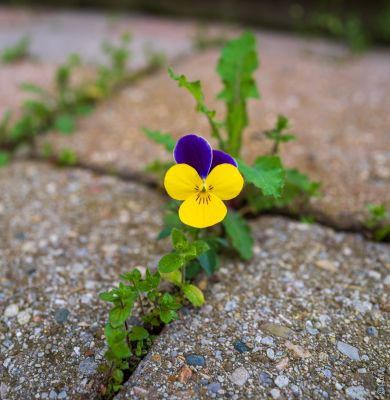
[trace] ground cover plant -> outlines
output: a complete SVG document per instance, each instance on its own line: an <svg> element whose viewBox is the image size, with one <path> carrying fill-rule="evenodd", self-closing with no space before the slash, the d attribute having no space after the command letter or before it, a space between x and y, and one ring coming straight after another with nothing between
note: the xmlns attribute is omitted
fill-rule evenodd
<svg viewBox="0 0 390 400"><path fill-rule="evenodd" d="M26 148L33 154L37 153L61 165L71 165L77 162L76 154L70 149L63 149L56 155L49 143L44 144L42 149L37 149L36 137L50 131L63 135L69 135L74 132L77 119L90 113L98 102L108 97L121 86L137 79L161 66L162 58L151 52L148 56L148 65L143 69L132 73L129 68L129 63L131 59L130 44L130 34L124 34L118 44L104 43L102 48L107 60L92 70L84 64L80 55L71 54L66 62L58 67L54 77L53 89L49 90L31 83L25 83L21 85L21 90L29 93L31 97L23 102L22 106L21 115L13 120L11 111L7 111L0 119L0 166L6 164L19 149ZM76 73L88 76L79 83L74 83Z"/></svg>
<svg viewBox="0 0 390 400"><path fill-rule="evenodd" d="M290 204L306 202L310 197L318 195L320 184L311 180L300 171L284 166L280 156L280 148L283 144L296 139L295 135L291 133L288 118L280 114L272 129L264 131L265 138L273 142L271 153L259 155L251 166L240 157L244 133L249 123L247 109L248 100L261 98L253 75L259 65L258 61L255 36L251 32L246 32L236 39L229 41L223 48L216 68L224 89L216 97L225 103L226 110L224 120L218 119L215 111L206 105L200 80L191 82L183 75L179 75L171 69L168 70L169 76L192 95L196 103L196 110L207 118L210 128L210 135L217 140L219 150L228 153L236 160L239 171L245 178L247 184L239 197L230 203L231 210L223 222L223 227L214 228L211 237L225 238L223 244L219 243L210 250L210 259L216 261L211 264L202 266L208 273L217 268L218 251L230 244L243 259L250 259L252 255L252 240L249 227L244 217L268 210L285 207ZM175 143L172 134L145 128L144 133L151 139L164 146L169 153L173 150ZM175 204L171 204L167 209L166 226L159 238L169 235L170 229L182 227L180 220L175 217ZM170 164L157 160L146 168L163 176ZM211 254L215 249L215 254Z"/></svg>
<svg viewBox="0 0 390 400"><path fill-rule="evenodd" d="M23 37L16 42L16 43L12 45L7 47L0 52L0 61L5 64L9 64L14 63L29 57L29 50L31 42L28 37Z"/></svg>
<svg viewBox="0 0 390 400"><path fill-rule="evenodd" d="M144 278L138 269L121 276L122 281L117 288L99 295L102 300L112 303L105 332L108 349L106 356L107 362L102 367L106 374L101 393L109 399L116 393L149 349L156 334L160 332L163 326L179 318L178 310L188 303L196 307L201 306L205 300L203 292L195 283L197 274L202 271L211 276L219 266L221 253L237 252L242 259L247 260L253 256L253 239L245 216L288 204L298 197L306 199L318 193L319 184L297 170L284 167L280 158L279 151L282 144L295 139L294 135L290 133L288 119L280 114L273 129L263 133L273 144L271 154L259 155L251 166L240 158L244 130L248 126L247 103L250 98L260 98L253 74L258 66L255 36L250 33L244 33L238 38L227 43L223 49L217 68L223 84L223 89L217 97L226 104L226 115L223 121L218 120L215 112L205 104L201 83L197 81L193 82L169 69L169 76L194 97L197 111L205 115L209 123L211 136L217 140L218 148L214 150L206 139L195 134L184 135L176 142L171 134L145 128L144 132L151 139L164 146L174 157L174 162L167 163L156 160L146 169L159 173L163 180L166 191L173 200L167 206L164 229L160 232L158 239L170 237L174 249L161 258L155 273L147 269ZM135 309L141 316L141 325L131 327L126 323Z"/></svg>
<svg viewBox="0 0 390 400"><path fill-rule="evenodd" d="M377 241L383 241L390 240L390 229L389 214L384 204L367 204L368 217L365 219L364 224L365 228L367 228L372 238Z"/></svg>

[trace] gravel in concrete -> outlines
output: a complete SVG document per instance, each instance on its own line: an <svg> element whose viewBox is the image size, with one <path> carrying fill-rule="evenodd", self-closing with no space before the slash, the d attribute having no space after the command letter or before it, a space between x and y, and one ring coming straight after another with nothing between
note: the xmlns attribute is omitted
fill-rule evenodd
<svg viewBox="0 0 390 400"><path fill-rule="evenodd" d="M264 138L263 131L272 127L279 112L289 117L298 140L285 145L283 157L287 166L296 167L309 174L311 178L322 182L322 197L315 200L302 211L314 214L317 218L344 229L357 227L365 217L367 203L384 203L390 208L390 200L388 188L390 180L390 142L388 138L390 119L386 104L390 102L390 81L388 70L390 55L384 51L372 50L360 56L351 56L341 47L318 41L309 42L290 36L267 33L258 33L261 67L257 75L262 98L261 102L251 101L250 106L250 126L246 134L243 157L250 161L256 156L270 151L270 145ZM84 162L110 169L125 171L142 171L146 165L158 157L166 160L170 158L164 151L144 138L141 132L142 126L173 133L177 137L192 132L207 136L209 131L206 120L194 112L194 99L183 89L179 89L164 71L155 76L126 89L98 108L95 114L81 122L73 138L53 138L53 142L57 147L71 146ZM202 81L208 105L217 107L220 118L223 118L223 107L213 99L222 87L214 69L218 58L218 51L212 50L189 58L184 62L175 65L176 72L187 74L189 79Z"/></svg>
<svg viewBox="0 0 390 400"><path fill-rule="evenodd" d="M206 294L206 304L198 311L194 310L166 328L117 399L227 399L294 398L315 399L326 398L343 399L348 398L361 399L384 398L389 389L386 375L389 362L389 294L383 282L390 270L390 250L388 246L365 241L359 236L340 233L315 225L306 225L279 218L268 217L253 222L252 226L256 239L256 253L253 260L247 264L237 261L224 260L214 282L209 284ZM332 272L317 266L319 260L326 260L336 267ZM188 354L205 359L204 363L192 365L188 362ZM193 373L186 381L180 380L181 370L189 367ZM241 352L236 345L237 341L244 342L249 351ZM374 325L378 336L370 336L366 329ZM314 335L307 331L308 322L319 332Z"/></svg>
<svg viewBox="0 0 390 400"><path fill-rule="evenodd" d="M162 244L156 242L155 238L161 226L163 202L155 193L135 183L123 183L112 177L100 177L81 170L58 170L44 164L16 163L0 170L0 219L1 223L0 250L0 398L5 399L91 399L98 395L103 378L97 370L103 359L104 349L103 327L107 318L108 306L97 298L98 293L108 289L117 282L120 274L136 266L155 266L163 251Z"/></svg>

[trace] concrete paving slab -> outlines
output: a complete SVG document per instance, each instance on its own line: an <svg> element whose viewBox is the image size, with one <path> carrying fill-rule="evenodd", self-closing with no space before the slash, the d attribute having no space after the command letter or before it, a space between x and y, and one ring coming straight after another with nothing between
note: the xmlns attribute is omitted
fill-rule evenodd
<svg viewBox="0 0 390 400"><path fill-rule="evenodd" d="M246 135L243 157L248 160L271 149L262 132L272 127L278 114L282 113L289 117L299 141L288 143L282 152L286 165L299 168L313 179L321 181L323 196L300 211L314 214L318 219L343 229L358 228L365 217L366 204L384 202L390 208L389 186L390 174L390 142L388 138L390 119L386 106L390 100L390 81L388 70L390 63L390 54L379 50L372 50L360 56L352 57L342 47L319 41L308 42L302 39L279 34L263 33L259 35L261 67L257 75L262 97L261 102L250 102L250 126ZM191 96L169 79L166 73L162 72L120 92L116 97L101 105L93 116L80 122L77 132L72 138L54 138L53 142L57 147L71 146L85 163L119 171L142 171L147 164L157 158L169 159L169 155L143 137L140 128L145 127L171 132L177 137L190 132L196 132L206 136L209 131L206 120L194 112L194 103ZM191 57L175 66L177 72L202 81L208 104L215 106L222 118L223 106L215 102L214 95L222 89L214 68L218 59L218 51L212 50Z"/></svg>
<svg viewBox="0 0 390 400"><path fill-rule="evenodd" d="M98 369L105 351L103 329L108 313L107 305L97 298L98 293L108 289L117 281L120 274L136 266L155 266L163 251L162 245L154 240L161 227L163 202L154 192L134 183L125 183L111 177L95 176L89 172L78 170L57 170L45 164L14 163L0 170L0 219L1 223L0 264L0 399L89 399L97 397L104 379Z"/></svg>
<svg viewBox="0 0 390 400"><path fill-rule="evenodd" d="M107 42L118 42L122 34L128 32L132 35L130 68L135 70L146 66L150 56L154 53L162 54L169 60L191 53L193 49L193 43L192 38L197 27L194 21L178 21L167 18L158 18L132 14L125 14L121 15L98 12L66 11L51 11L28 9L13 9L5 7L0 7L0 50L16 43L23 37L28 37L31 41L29 49L30 58L8 65L0 64L0 86L1 90L0 109L0 116L7 110L18 110L26 96L18 89L21 83L30 82L46 88L51 87L56 68L60 64L65 62L71 53L79 53L86 64L93 66L97 63L105 63L107 59L102 50L102 43Z"/></svg>
<svg viewBox="0 0 390 400"><path fill-rule="evenodd" d="M385 398L389 388L385 377L388 363L389 306L390 248L385 245L364 241L360 236L340 233L315 225L310 226L278 218L267 217L253 222L251 226L256 238L256 249L254 259L246 264L225 259L213 283L209 283L206 293L206 303L199 311L189 310L180 320L169 325L159 337L148 355L141 363L116 399L250 399L271 398L275 399L308 398L360 399Z"/></svg>

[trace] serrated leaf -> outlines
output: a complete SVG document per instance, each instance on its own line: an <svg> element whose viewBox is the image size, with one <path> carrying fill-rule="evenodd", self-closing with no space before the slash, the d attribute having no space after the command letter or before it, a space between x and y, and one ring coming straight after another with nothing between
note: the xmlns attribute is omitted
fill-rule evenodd
<svg viewBox="0 0 390 400"><path fill-rule="evenodd" d="M155 142L159 144L163 145L168 152L172 152L173 151L176 144L176 141L170 133L162 133L161 131L157 130L152 130L147 128L143 128L143 131L146 136Z"/></svg>
<svg viewBox="0 0 390 400"><path fill-rule="evenodd" d="M118 301L118 296L115 292L111 291L109 292L103 292L99 294L99 298L104 301L109 302L110 302L114 303Z"/></svg>
<svg viewBox="0 0 390 400"><path fill-rule="evenodd" d="M134 326L131 331L130 335L129 335L131 340L134 341L138 341L147 339L150 336L148 331L144 328L141 326Z"/></svg>
<svg viewBox="0 0 390 400"><path fill-rule="evenodd" d="M210 276L213 274L218 267L219 261L219 257L216 251L212 248L211 247L208 251L200 255L197 259L203 270Z"/></svg>
<svg viewBox="0 0 390 400"><path fill-rule="evenodd" d="M115 356L115 357L120 358L127 358L131 356L131 354L132 354L130 349L125 341L117 343L116 343L110 346L111 349Z"/></svg>
<svg viewBox="0 0 390 400"><path fill-rule="evenodd" d="M177 312L173 310L161 310L159 315L161 320L164 324L168 324L174 320L178 320L179 318Z"/></svg>
<svg viewBox="0 0 390 400"><path fill-rule="evenodd" d="M194 306L199 307L204 304L204 297L203 293L197 286L190 284L185 284L182 288L183 293L184 295Z"/></svg>
<svg viewBox="0 0 390 400"><path fill-rule="evenodd" d="M249 182L261 189L264 194L276 197L280 197L284 185L285 175L285 171L279 157L277 156L263 156L258 158L257 159L252 167L248 165L240 159L237 160L239 170L244 176L247 182Z"/></svg>
<svg viewBox="0 0 390 400"><path fill-rule="evenodd" d="M195 254L197 257L203 254L209 250L210 248L210 247L207 242L206 242L202 240L197 240L192 243L192 244L195 248Z"/></svg>
<svg viewBox="0 0 390 400"><path fill-rule="evenodd" d="M204 95L202 89L200 80L189 82L185 75L176 75L172 68L168 68L168 73L170 77L174 80L178 82L179 87L182 87L188 90L194 98L196 102L196 110L204 114L207 118L210 125L213 137L220 138L219 128L223 125L218 121L215 118L216 111L208 108L205 103L204 99Z"/></svg>
<svg viewBox="0 0 390 400"><path fill-rule="evenodd" d="M126 332L123 327L115 328L111 326L108 322L105 326L105 337L113 355L117 358L126 358L131 356L131 351L128 346L126 342Z"/></svg>
<svg viewBox="0 0 390 400"><path fill-rule="evenodd" d="M244 260L250 260L253 256L253 249L254 241L251 232L250 228L245 219L238 213L230 209L227 215L223 222L226 232L233 246Z"/></svg>
<svg viewBox="0 0 390 400"><path fill-rule="evenodd" d="M112 373L112 378L115 382L120 383L122 383L124 378L124 376L123 371L119 369L115 369Z"/></svg>
<svg viewBox="0 0 390 400"><path fill-rule="evenodd" d="M182 276L181 271L177 270L170 273L162 273L161 275L162 279L163 279L175 285L180 287L182 283Z"/></svg>
<svg viewBox="0 0 390 400"><path fill-rule="evenodd" d="M229 41L222 50L221 56L218 62L217 71L224 85L224 89L219 93L218 98L226 102L227 112L225 122L229 136L229 150L232 156L238 156L241 144L242 132L244 128L248 125L248 120L246 106L247 99L252 98L259 98L259 93L253 75L258 66L258 62L256 50L256 40L254 35L250 32L246 32L236 39Z"/></svg>
<svg viewBox="0 0 390 400"><path fill-rule="evenodd" d="M159 300L159 305L166 309L172 309L176 310L180 308L181 308L181 304L177 302L176 298L170 294L168 293L164 293L162 297Z"/></svg>
<svg viewBox="0 0 390 400"><path fill-rule="evenodd" d="M159 272L164 273L169 273L177 270L181 268L185 263L185 259L181 256L177 254L172 253L164 255L159 261L158 268Z"/></svg>
<svg viewBox="0 0 390 400"><path fill-rule="evenodd" d="M130 315L133 307L133 303L128 303L123 305L118 305L112 308L109 312L109 321L113 328L116 328L121 326L126 320Z"/></svg>
<svg viewBox="0 0 390 400"><path fill-rule="evenodd" d="M172 243L175 249L179 251L184 249L188 247L188 241L184 233L180 230L176 228L173 228L171 234Z"/></svg>

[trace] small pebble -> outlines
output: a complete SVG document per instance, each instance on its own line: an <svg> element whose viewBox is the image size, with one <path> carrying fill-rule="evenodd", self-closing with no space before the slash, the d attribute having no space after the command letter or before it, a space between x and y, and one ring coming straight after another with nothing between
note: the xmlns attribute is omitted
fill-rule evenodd
<svg viewBox="0 0 390 400"><path fill-rule="evenodd" d="M79 366L79 370L82 374L86 375L90 375L94 374L98 367L97 363L95 362L93 358L87 358L81 362Z"/></svg>
<svg viewBox="0 0 390 400"><path fill-rule="evenodd" d="M210 383L207 387L208 391L212 393L218 393L218 392L221 388L221 384L218 382L212 382L214 383Z"/></svg>
<svg viewBox="0 0 390 400"><path fill-rule="evenodd" d="M348 397L352 398L354 400L364 400L366 397L367 392L363 386L351 386L346 389L346 393Z"/></svg>
<svg viewBox="0 0 390 400"><path fill-rule="evenodd" d="M271 376L268 372L262 371L259 375L260 384L261 384L266 387L269 386L270 386L273 384L273 380Z"/></svg>
<svg viewBox="0 0 390 400"><path fill-rule="evenodd" d="M359 368L358 371L358 373L363 374L367 373L367 369L365 368Z"/></svg>
<svg viewBox="0 0 390 400"><path fill-rule="evenodd" d="M250 351L250 350L247 345L243 342L239 340L236 340L234 343L234 348L240 353L242 353Z"/></svg>
<svg viewBox="0 0 390 400"><path fill-rule="evenodd" d="M206 362L204 357L200 355L193 354L185 357L186 359L187 364L193 366L205 366Z"/></svg>
<svg viewBox="0 0 390 400"><path fill-rule="evenodd" d="M268 336L265 337L261 339L261 343L267 346L273 346L274 344L274 339L272 337Z"/></svg>
<svg viewBox="0 0 390 400"><path fill-rule="evenodd" d="M351 359L351 360L358 361L360 360L359 350L355 347L351 345L341 341L338 341L337 344L337 349L343 354Z"/></svg>
<svg viewBox="0 0 390 400"><path fill-rule="evenodd" d="M332 376L332 371L330 369L326 369L326 368L322 370L323 377L324 375L327 378L331 378Z"/></svg>
<svg viewBox="0 0 390 400"><path fill-rule="evenodd" d="M286 387L289 383L289 378L287 376L283 375L280 375L275 378L275 383L278 387L282 389L282 388Z"/></svg>
<svg viewBox="0 0 390 400"><path fill-rule="evenodd" d="M369 327L368 327L366 331L369 336L378 336L378 331L375 327L371 326Z"/></svg>
<svg viewBox="0 0 390 400"><path fill-rule="evenodd" d="M66 322L70 313L66 308L60 308L55 311L54 316L55 319L58 324L62 324Z"/></svg>
<svg viewBox="0 0 390 400"><path fill-rule="evenodd" d="M17 316L18 323L21 325L25 325L26 324L30 321L31 317L31 316L30 312L26 311L21 311Z"/></svg>
<svg viewBox="0 0 390 400"><path fill-rule="evenodd" d="M53 390L51 390L49 394L49 399L52 400L57 399L57 393Z"/></svg>
<svg viewBox="0 0 390 400"><path fill-rule="evenodd" d="M275 353L273 349L272 348L268 348L266 353L268 358L272 359L272 361L275 357Z"/></svg>
<svg viewBox="0 0 390 400"><path fill-rule="evenodd" d="M280 391L277 389L275 388L271 390L270 393L273 399L279 399L280 397Z"/></svg>
<svg viewBox="0 0 390 400"><path fill-rule="evenodd" d="M243 386L249 378L249 374L247 370L243 367L239 367L232 372L230 376L230 380L235 384L239 386Z"/></svg>
<svg viewBox="0 0 390 400"><path fill-rule="evenodd" d="M232 311L237 308L237 302L235 300L232 300L228 301L225 305L225 311L229 312Z"/></svg>
<svg viewBox="0 0 390 400"><path fill-rule="evenodd" d="M17 315L19 311L19 309L18 305L14 304L10 304L5 310L4 312L4 316L9 318Z"/></svg>

